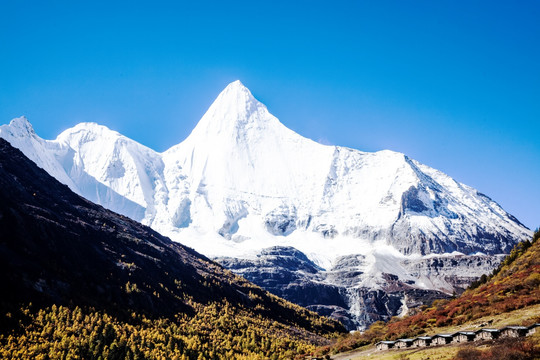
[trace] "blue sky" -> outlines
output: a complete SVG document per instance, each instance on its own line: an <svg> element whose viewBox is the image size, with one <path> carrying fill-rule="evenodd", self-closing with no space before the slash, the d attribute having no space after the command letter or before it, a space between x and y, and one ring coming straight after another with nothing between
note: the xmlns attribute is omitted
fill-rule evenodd
<svg viewBox="0 0 540 360"><path fill-rule="evenodd" d="M217 95L229 82L240 79L285 125L307 137L326 143L347 146L367 151L389 149L401 152L442 171L492 197L531 229L540 226L538 207L540 188L540 1L479 1L247 1L149 2L137 1L4 1L0 6L0 123L7 123L13 118L25 114L41 137L50 138L81 121L99 122L161 152L184 139Z"/></svg>

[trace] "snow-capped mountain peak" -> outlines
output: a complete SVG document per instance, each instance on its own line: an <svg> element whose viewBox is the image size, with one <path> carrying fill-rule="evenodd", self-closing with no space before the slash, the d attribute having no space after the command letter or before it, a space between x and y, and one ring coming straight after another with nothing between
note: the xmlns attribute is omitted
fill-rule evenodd
<svg viewBox="0 0 540 360"><path fill-rule="evenodd" d="M266 132L279 131L275 128L281 128L286 129L277 119L269 113L265 105L256 100L251 93L241 82L237 80L228 85L218 96L201 119L185 142L190 143L195 143L205 146L215 146L215 142L229 142L242 143L255 141Z"/></svg>
<svg viewBox="0 0 540 360"><path fill-rule="evenodd" d="M382 242L406 254L423 254L459 251L467 254L479 251L491 254L509 251L515 242L530 236L530 232L489 198L478 195L477 191L452 179L446 175L395 152L387 151L368 153L346 148L321 145L288 129L261 104L240 81L234 81L222 91L185 141L160 154L103 126L92 123L80 124L60 134L56 140L48 141L31 134L31 126L25 118L14 119L11 124L0 127L0 134L60 180L81 194L105 206L148 224L174 238L182 240L208 255L231 255L272 245L294 246L322 264L331 262L334 257L363 251L370 242ZM13 133L24 133L24 128L32 136L14 138Z"/></svg>
<svg viewBox="0 0 540 360"><path fill-rule="evenodd" d="M327 285L345 287L338 305L346 301L356 325L368 323L359 306L363 299L372 295L360 294L367 288L372 290L395 286L397 279L407 288L452 291L452 286L445 274L454 273L453 284L464 280L463 275L476 276L468 267L472 263L478 271L490 270L497 262L495 254L508 253L516 242L529 238L532 233L491 199L445 174L409 158L403 154L387 150L372 153L336 146L326 146L303 137L284 126L240 81L234 81L222 91L187 138L163 153L158 153L106 127L93 123L83 123L65 131L54 140L44 140L36 135L27 119L22 117L0 127L0 135L49 173L81 195L108 208L151 226L156 230L209 256L229 256L246 259L257 259L262 249L273 247L272 256L284 256L290 260L303 253L317 266L308 266L304 258L300 260L313 275L306 284L329 289ZM478 252L486 254L483 259L466 256ZM271 267L273 278L281 271ZM456 271L448 268L461 262ZM295 279L285 274L282 279ZM399 307L389 312L394 316Z"/></svg>
<svg viewBox="0 0 540 360"><path fill-rule="evenodd" d="M174 214L173 219L182 219L180 223L207 230L212 229L226 238L248 239L252 237L247 230L251 221L263 214L283 208L288 209L294 207L289 201L303 196L309 201L318 194L312 193L314 183L324 182L326 172L334 149L318 144L291 131L269 112L265 106L254 98L250 91L238 81L229 85L221 92L186 140L162 154L168 180L167 187L172 190L169 194L169 211ZM239 222L243 222L246 232L240 231ZM262 224L252 226L265 229Z"/></svg>
<svg viewBox="0 0 540 360"><path fill-rule="evenodd" d="M250 115L255 112L260 108L264 106L254 98L249 89L244 86L239 80L238 80L231 83L220 93L207 112L203 119L225 120L232 121L244 121L250 119ZM218 125L216 122L211 125Z"/></svg>

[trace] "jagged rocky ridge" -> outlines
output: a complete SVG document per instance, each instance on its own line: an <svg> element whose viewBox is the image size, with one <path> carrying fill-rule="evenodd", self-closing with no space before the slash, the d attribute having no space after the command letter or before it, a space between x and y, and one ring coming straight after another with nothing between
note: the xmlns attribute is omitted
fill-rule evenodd
<svg viewBox="0 0 540 360"><path fill-rule="evenodd" d="M480 257L481 268L490 268L498 260L490 255L508 252L516 242L530 237L530 231L488 197L438 171L391 150L369 153L337 146L325 146L304 138L283 126L240 82L233 82L221 93L186 140L160 154L103 126L91 123L83 123L65 131L54 140L43 140L37 136L26 118L14 119L11 123L0 127L0 134L56 178L81 195L106 207L149 225L156 230L213 257L232 257L251 261L262 249L278 246L294 247L316 265L318 275L325 280L312 279L313 286L330 285L345 289L343 307L360 327L378 315L364 317L362 302L351 289L386 290L392 285L391 276L397 276L399 282L413 289L451 293L456 290L454 282L462 284L478 274L460 259L454 269L443 264L452 262L447 254L442 258L443 266L429 266L432 256L457 252L468 255L479 251L490 256ZM349 266L353 280L343 285L331 274L346 256L362 258L361 264ZM397 311L394 305L387 313L393 315L407 308L403 304Z"/></svg>

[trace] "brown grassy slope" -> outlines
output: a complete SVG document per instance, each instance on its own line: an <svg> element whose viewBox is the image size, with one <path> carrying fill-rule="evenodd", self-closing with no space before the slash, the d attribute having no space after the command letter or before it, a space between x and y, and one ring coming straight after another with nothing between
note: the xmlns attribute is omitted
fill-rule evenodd
<svg viewBox="0 0 540 360"><path fill-rule="evenodd" d="M493 276L475 288L469 289L458 298L447 302L440 302L422 312L412 316L389 322L385 337L394 339L405 336L416 336L433 326L459 325L481 317L508 312L528 306L540 303L540 240L540 231L536 231L532 241L526 241L518 244L497 270Z"/></svg>
<svg viewBox="0 0 540 360"><path fill-rule="evenodd" d="M484 276L459 297L450 301L444 300L436 301L432 306L414 315L403 318L394 318L387 323L379 322L375 323L364 333L345 336L332 346L320 349L321 353L335 353L349 350L359 346L383 340L414 337L424 334L433 335L439 328L458 325L462 325L483 317L488 317L520 309L540 303L540 240L540 232L538 229L531 240L518 244L491 276ZM529 321L540 321L540 313L538 318Z"/></svg>

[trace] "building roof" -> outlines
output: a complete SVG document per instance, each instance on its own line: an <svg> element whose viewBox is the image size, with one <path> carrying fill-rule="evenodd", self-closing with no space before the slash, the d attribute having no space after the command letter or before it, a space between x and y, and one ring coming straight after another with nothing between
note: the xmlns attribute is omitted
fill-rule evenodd
<svg viewBox="0 0 540 360"><path fill-rule="evenodd" d="M376 344L393 344L397 341L381 341Z"/></svg>
<svg viewBox="0 0 540 360"><path fill-rule="evenodd" d="M500 332L500 330L499 329L489 328L484 328L482 329L481 329L477 332Z"/></svg>
<svg viewBox="0 0 540 360"><path fill-rule="evenodd" d="M414 340L412 339L399 339L395 342L411 342Z"/></svg>
<svg viewBox="0 0 540 360"><path fill-rule="evenodd" d="M537 327L540 327L540 323L536 323L531 325L527 328L529 329Z"/></svg>
<svg viewBox="0 0 540 360"><path fill-rule="evenodd" d="M446 338L455 336L457 334L455 333L451 334L437 334L433 336L433 338L438 337L442 337Z"/></svg>
<svg viewBox="0 0 540 360"><path fill-rule="evenodd" d="M471 331L459 331L458 334L469 335L476 335L477 332Z"/></svg>
<svg viewBox="0 0 540 360"><path fill-rule="evenodd" d="M424 340L430 340L433 338L429 336L420 336L414 339L415 340L419 339Z"/></svg>
<svg viewBox="0 0 540 360"><path fill-rule="evenodd" d="M501 329L501 331L506 329L523 330L527 330L528 328L529 327L521 326L506 326Z"/></svg>

